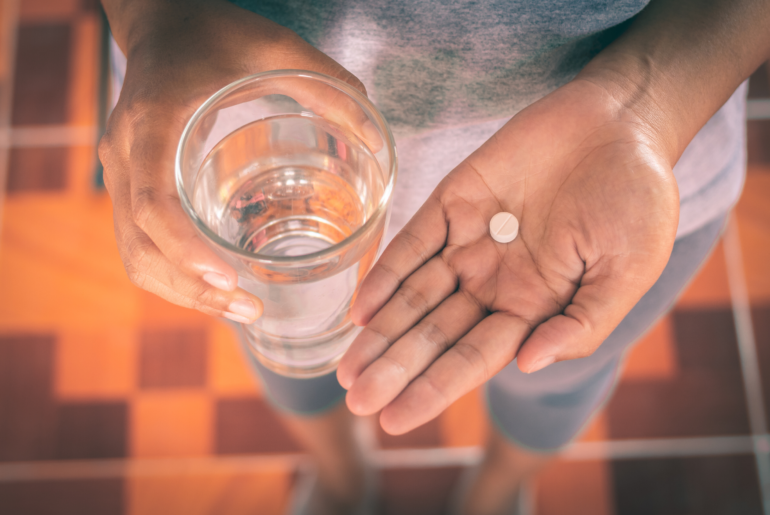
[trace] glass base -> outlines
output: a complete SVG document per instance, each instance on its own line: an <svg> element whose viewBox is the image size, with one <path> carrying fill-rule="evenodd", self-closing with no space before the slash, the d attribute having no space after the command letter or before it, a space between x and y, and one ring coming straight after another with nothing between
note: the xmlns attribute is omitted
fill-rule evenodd
<svg viewBox="0 0 770 515"><path fill-rule="evenodd" d="M310 338L281 338L263 332L253 324L242 324L250 349L254 355L265 367L278 374L289 377L300 378L309 378L321 376L336 370L338 364L342 357L362 328L349 322L332 331Z"/></svg>

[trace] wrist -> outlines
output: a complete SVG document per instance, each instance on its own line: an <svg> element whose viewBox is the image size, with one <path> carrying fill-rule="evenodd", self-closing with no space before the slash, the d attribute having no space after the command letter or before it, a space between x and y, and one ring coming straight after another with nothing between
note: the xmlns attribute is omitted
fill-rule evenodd
<svg viewBox="0 0 770 515"><path fill-rule="evenodd" d="M604 90L619 111L619 118L638 124L650 143L669 163L673 167L691 138L686 114L676 103L676 95L665 93L671 87L666 82L664 74L656 73L655 63L647 57L639 55L604 52L592 60L574 79L590 82Z"/></svg>
<svg viewBox="0 0 770 515"><path fill-rule="evenodd" d="M767 57L770 46L770 33L766 30L770 19L770 3L751 0L653 0L634 20L621 36L596 56L578 76L601 85L624 105L645 121L656 135L671 164L678 160L691 140L736 89Z"/></svg>
<svg viewBox="0 0 770 515"><path fill-rule="evenodd" d="M159 33L172 33L179 30L190 30L224 4L229 3L224 0L213 0L209 1L195 0L187 0L183 2L177 2L165 0L101 0L108 18L111 31L118 45L127 57L132 54L135 48L152 36Z"/></svg>

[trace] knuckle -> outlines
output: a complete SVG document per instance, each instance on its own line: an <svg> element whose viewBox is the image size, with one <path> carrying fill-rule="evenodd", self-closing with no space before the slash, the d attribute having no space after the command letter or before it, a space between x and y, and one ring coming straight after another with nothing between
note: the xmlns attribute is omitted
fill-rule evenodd
<svg viewBox="0 0 770 515"><path fill-rule="evenodd" d="M128 119L135 119L144 115L152 110L152 105L158 98L162 96L163 90L147 86L137 86L135 85L130 94L121 97L123 113Z"/></svg>
<svg viewBox="0 0 770 515"><path fill-rule="evenodd" d="M409 373L406 367L399 361L388 355L384 355L379 359L381 359L392 368L401 376L409 380Z"/></svg>
<svg viewBox="0 0 770 515"><path fill-rule="evenodd" d="M374 267L381 272L391 280L394 286L398 286L401 282L402 278L394 268L387 264L382 262L378 262Z"/></svg>
<svg viewBox="0 0 770 515"><path fill-rule="evenodd" d="M444 331L439 328L436 324L427 321L420 324L419 328L420 336L423 340L433 345L438 350L439 354L443 354L450 346L450 342L448 337Z"/></svg>
<svg viewBox="0 0 770 515"><path fill-rule="evenodd" d="M292 50L296 52L307 44L296 32L286 27L280 25L276 25L271 28L269 41L266 44L266 48L273 51L269 53L260 47L259 51L267 55L264 57L269 57L280 52L286 53Z"/></svg>
<svg viewBox="0 0 770 515"><path fill-rule="evenodd" d="M100 138L97 149L98 156L103 165L107 166L106 165L110 158L112 151L112 137L108 130L101 138Z"/></svg>
<svg viewBox="0 0 770 515"><path fill-rule="evenodd" d="M354 75L346 71L346 75L343 80L358 90L366 96L368 96L368 93L364 84Z"/></svg>
<svg viewBox="0 0 770 515"><path fill-rule="evenodd" d="M140 273L144 273L149 268L150 254L150 249L152 245L148 238L141 236L136 236L129 241L126 245L127 262L123 264L127 267L125 268L131 267Z"/></svg>
<svg viewBox="0 0 770 515"><path fill-rule="evenodd" d="M129 262L125 262L124 265L129 281L136 286L142 289L145 289L147 275L140 270L140 269Z"/></svg>
<svg viewBox="0 0 770 515"><path fill-rule="evenodd" d="M392 340L388 338L388 336L383 332L374 327L371 323L370 325L365 327L365 330L370 332L378 338L383 342L384 342L386 346L390 346L392 344Z"/></svg>
<svg viewBox="0 0 770 515"><path fill-rule="evenodd" d="M145 229L152 217L157 205L157 196L154 188L141 188L136 191L132 197L132 216L135 222L139 227Z"/></svg>
<svg viewBox="0 0 770 515"><path fill-rule="evenodd" d="M480 383L487 380L491 377L490 372L490 368L486 360L480 350L474 346L466 343L458 343L453 348L462 359L467 362L471 370L477 370L481 371Z"/></svg>
<svg viewBox="0 0 770 515"><path fill-rule="evenodd" d="M425 263L428 259L426 247L422 240L410 232L403 229L399 235L402 242L405 245L420 259L421 263Z"/></svg>
<svg viewBox="0 0 770 515"><path fill-rule="evenodd" d="M478 297L470 292L464 288L460 288L459 292L465 299L468 305L476 309L477 313L482 314L482 315L487 313L488 309Z"/></svg>
<svg viewBox="0 0 770 515"><path fill-rule="evenodd" d="M184 281L185 296L189 301L190 307L199 311L212 315L219 316L228 311L228 298L220 296L218 290L201 281ZM181 289L182 285L177 286Z"/></svg>
<svg viewBox="0 0 770 515"><path fill-rule="evenodd" d="M410 308L419 314L420 318L426 314L428 310L428 300L423 293L408 284L404 283L397 291L396 294L399 299Z"/></svg>
<svg viewBox="0 0 770 515"><path fill-rule="evenodd" d="M221 304L217 302L216 295L212 289L212 288L201 285L196 287L191 296L194 300L195 309L200 310L204 306L210 309L213 304ZM222 311L225 311L224 306L221 306Z"/></svg>

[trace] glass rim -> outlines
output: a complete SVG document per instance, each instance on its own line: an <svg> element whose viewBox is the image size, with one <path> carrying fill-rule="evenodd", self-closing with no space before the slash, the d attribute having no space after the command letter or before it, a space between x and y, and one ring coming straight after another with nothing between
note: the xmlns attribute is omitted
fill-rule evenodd
<svg viewBox="0 0 770 515"><path fill-rule="evenodd" d="M244 77L225 86L208 98L195 112L187 123L180 138L175 157L175 182L183 209L194 224L206 237L218 246L247 259L267 264L311 264L336 254L357 241L375 224L386 215L389 203L395 184L397 168L395 141L391 131L379 109L363 94L352 86L336 78L312 71L287 69L262 72ZM246 251L223 239L204 223L194 208L185 190L182 172L182 156L186 150L189 136L200 120L217 102L231 93L248 84L276 78L304 78L322 82L341 91L356 101L364 111L382 130L390 160L388 179L377 207L364 224L343 240L325 249L311 253L297 256L274 256Z"/></svg>

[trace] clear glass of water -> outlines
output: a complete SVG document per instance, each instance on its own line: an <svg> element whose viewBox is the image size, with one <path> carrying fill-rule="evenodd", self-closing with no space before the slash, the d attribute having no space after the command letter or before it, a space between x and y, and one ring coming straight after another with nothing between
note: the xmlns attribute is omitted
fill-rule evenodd
<svg viewBox="0 0 770 515"><path fill-rule="evenodd" d="M298 377L314 377L334 370L340 358L360 330L351 321L349 312L359 285L376 258L387 221L396 174L396 157L393 137L385 121L374 105L356 89L334 78L306 71L282 70L254 75L230 84L212 96L196 111L184 130L176 154L176 180L181 203L203 240L238 271L240 286L261 298L264 304L263 316L253 324L243 326L253 352L264 365L280 374Z"/></svg>

